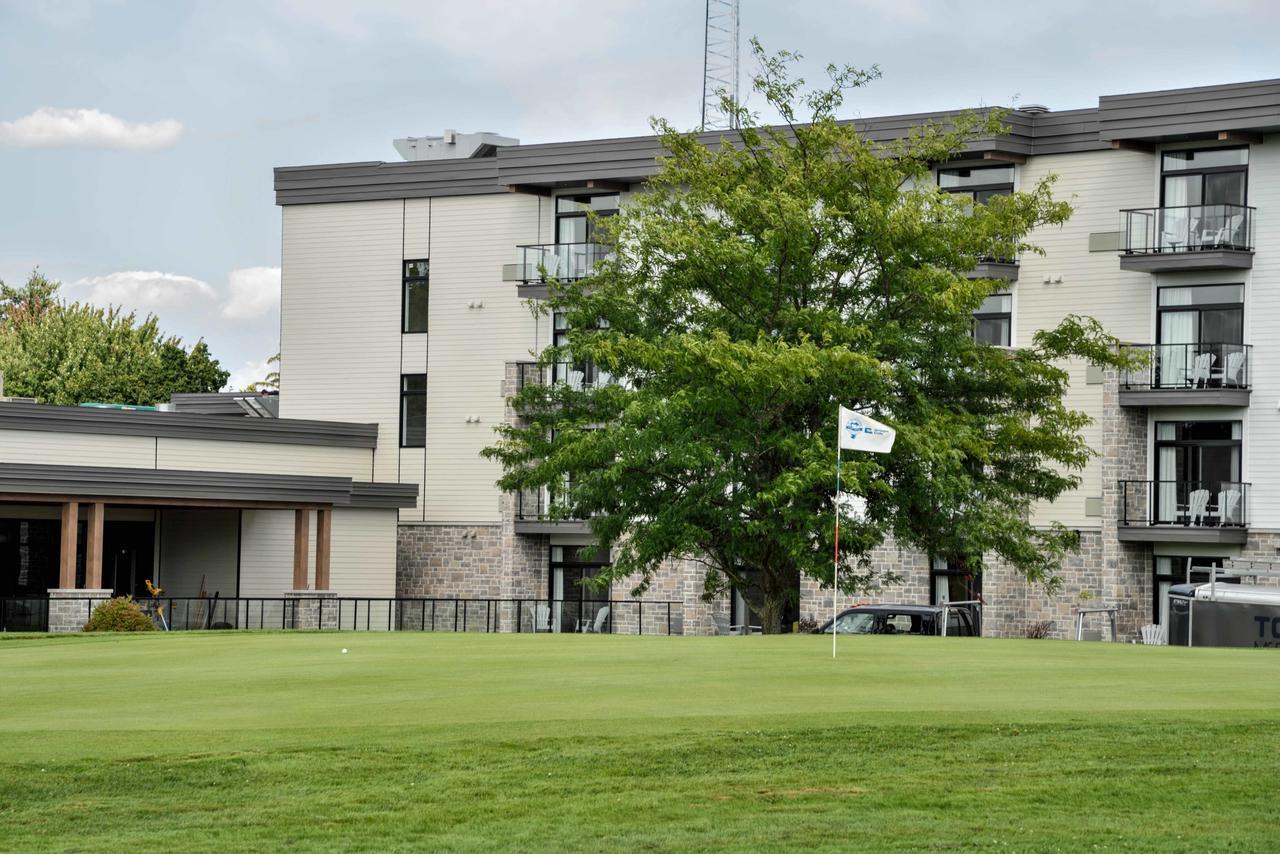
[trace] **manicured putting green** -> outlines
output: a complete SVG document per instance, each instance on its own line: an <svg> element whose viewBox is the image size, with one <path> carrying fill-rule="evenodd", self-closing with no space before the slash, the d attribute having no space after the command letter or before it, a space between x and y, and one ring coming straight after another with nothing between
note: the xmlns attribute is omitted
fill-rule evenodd
<svg viewBox="0 0 1280 854"><path fill-rule="evenodd" d="M1266 650L1205 650L1042 641L865 637L844 639L836 662L824 637L676 638L497 635L228 633L0 639L0 850L234 849L689 850L924 848L1274 850L1280 818L1280 657Z"/></svg>

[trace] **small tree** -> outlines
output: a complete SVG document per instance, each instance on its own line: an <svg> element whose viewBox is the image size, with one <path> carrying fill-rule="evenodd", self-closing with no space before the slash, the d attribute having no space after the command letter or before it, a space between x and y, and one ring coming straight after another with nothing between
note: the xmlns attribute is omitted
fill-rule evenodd
<svg viewBox="0 0 1280 854"><path fill-rule="evenodd" d="M187 350L178 337L164 335L154 314L141 319L116 307L103 309L80 303L67 303L57 299L59 284L35 271L21 289L0 284L0 371L4 372L6 391L12 395L34 397L46 403L69 405L95 401L135 404L150 404L167 401L173 392L216 392L230 376L211 355L203 339Z"/></svg>
<svg viewBox="0 0 1280 854"><path fill-rule="evenodd" d="M1064 223L1071 209L1051 196L1051 180L981 205L937 190L930 167L959 157L973 138L1001 133L1001 111L956 117L949 127L926 125L900 141L879 145L836 116L845 92L878 77L878 72L830 66L831 86L806 93L788 74L793 54L767 55L752 41L762 70L753 87L782 118L780 127L762 127L756 115L725 98L724 108L738 117L742 131L713 148L659 120L654 127L666 150L656 178L614 218L596 223L614 253L585 281L552 284L540 311L564 313L570 326L568 345L544 350L542 362L591 362L618 382L593 388L527 386L513 401L523 423L500 428L500 442L485 452L504 466L503 489L552 489L552 516L588 519L598 546L612 546L613 562L597 583L632 577L640 593L664 559L675 557L703 562L707 597L736 587L762 616L765 632L776 632L803 575L831 584L836 403L871 411L899 431L892 455L848 455L843 466L848 489L867 498L866 518L841 521L841 590L858 594L891 578L867 559L886 538L933 555L965 560L974 572L992 555L1050 587L1077 536L1062 526L1033 527L1030 507L1072 488L1091 453L1080 433L1088 417L1063 406L1067 357L1119 365L1115 342L1092 320L1072 316L1015 351L975 342L972 312L1003 283L967 278L980 257L1010 258L1040 250L1027 240L1032 229Z"/></svg>

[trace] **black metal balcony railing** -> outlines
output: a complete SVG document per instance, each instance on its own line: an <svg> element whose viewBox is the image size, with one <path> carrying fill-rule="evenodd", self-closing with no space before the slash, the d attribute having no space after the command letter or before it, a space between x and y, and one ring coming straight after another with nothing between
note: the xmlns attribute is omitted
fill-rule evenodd
<svg viewBox="0 0 1280 854"><path fill-rule="evenodd" d="M565 493L552 494L545 488L534 490L522 490L516 493L515 519L525 521L544 520L550 518L551 507L563 507L565 503Z"/></svg>
<svg viewBox="0 0 1280 854"><path fill-rule="evenodd" d="M1120 525L1177 526L1204 528L1242 528L1248 525L1249 493L1251 484L1217 480L1197 481L1149 480L1123 480L1119 482L1121 495Z"/></svg>
<svg viewBox="0 0 1280 854"><path fill-rule="evenodd" d="M1178 253L1217 250L1253 251L1254 246L1254 207L1234 204L1219 204L1120 210L1121 228L1124 235L1124 254Z"/></svg>
<svg viewBox="0 0 1280 854"><path fill-rule="evenodd" d="M609 256L610 250L605 245L594 243L569 243L565 244L542 244L517 246L521 251L521 262L518 280L524 284L545 283L550 277L562 282L580 279L591 276L598 262Z"/></svg>
<svg viewBox="0 0 1280 854"><path fill-rule="evenodd" d="M1121 376L1121 388L1128 389L1248 389L1251 384L1251 345L1236 343L1189 343L1185 344L1131 345L1129 349L1147 351L1150 357L1147 364L1139 368L1127 371Z"/></svg>

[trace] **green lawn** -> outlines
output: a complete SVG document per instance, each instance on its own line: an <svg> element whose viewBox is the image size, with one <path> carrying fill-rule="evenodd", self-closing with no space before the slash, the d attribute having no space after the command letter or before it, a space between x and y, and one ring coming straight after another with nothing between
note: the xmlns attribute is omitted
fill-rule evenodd
<svg viewBox="0 0 1280 854"><path fill-rule="evenodd" d="M1012 850L1277 850L1280 814L1280 656L1264 650L1206 650L1038 641L866 637L845 640L836 663L824 637L683 638L409 634L254 634L228 633L0 639L0 850L195 850L236 849L687 850L997 848Z"/></svg>

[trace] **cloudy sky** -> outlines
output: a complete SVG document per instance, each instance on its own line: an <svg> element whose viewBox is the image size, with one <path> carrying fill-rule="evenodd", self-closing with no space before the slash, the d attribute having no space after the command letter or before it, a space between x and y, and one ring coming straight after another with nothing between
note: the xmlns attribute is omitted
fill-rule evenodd
<svg viewBox="0 0 1280 854"><path fill-rule="evenodd" d="M396 160L392 137L437 133L444 128L496 131L529 142L643 133L652 114L688 128L696 125L701 94L704 0L254 0L250 2L0 0L0 279L18 283L34 266L65 283L68 296L158 313L165 328L191 341L203 336L239 386L263 374L262 361L277 350L280 219L271 190L272 166L362 160ZM851 99L847 113L867 116L990 104L1045 103L1056 110L1092 106L1102 94L1280 77L1280 4L1273 0L1010 2L930 0L741 0L741 37L759 36L769 48L799 50L812 77L829 61L881 66L884 79Z"/></svg>

